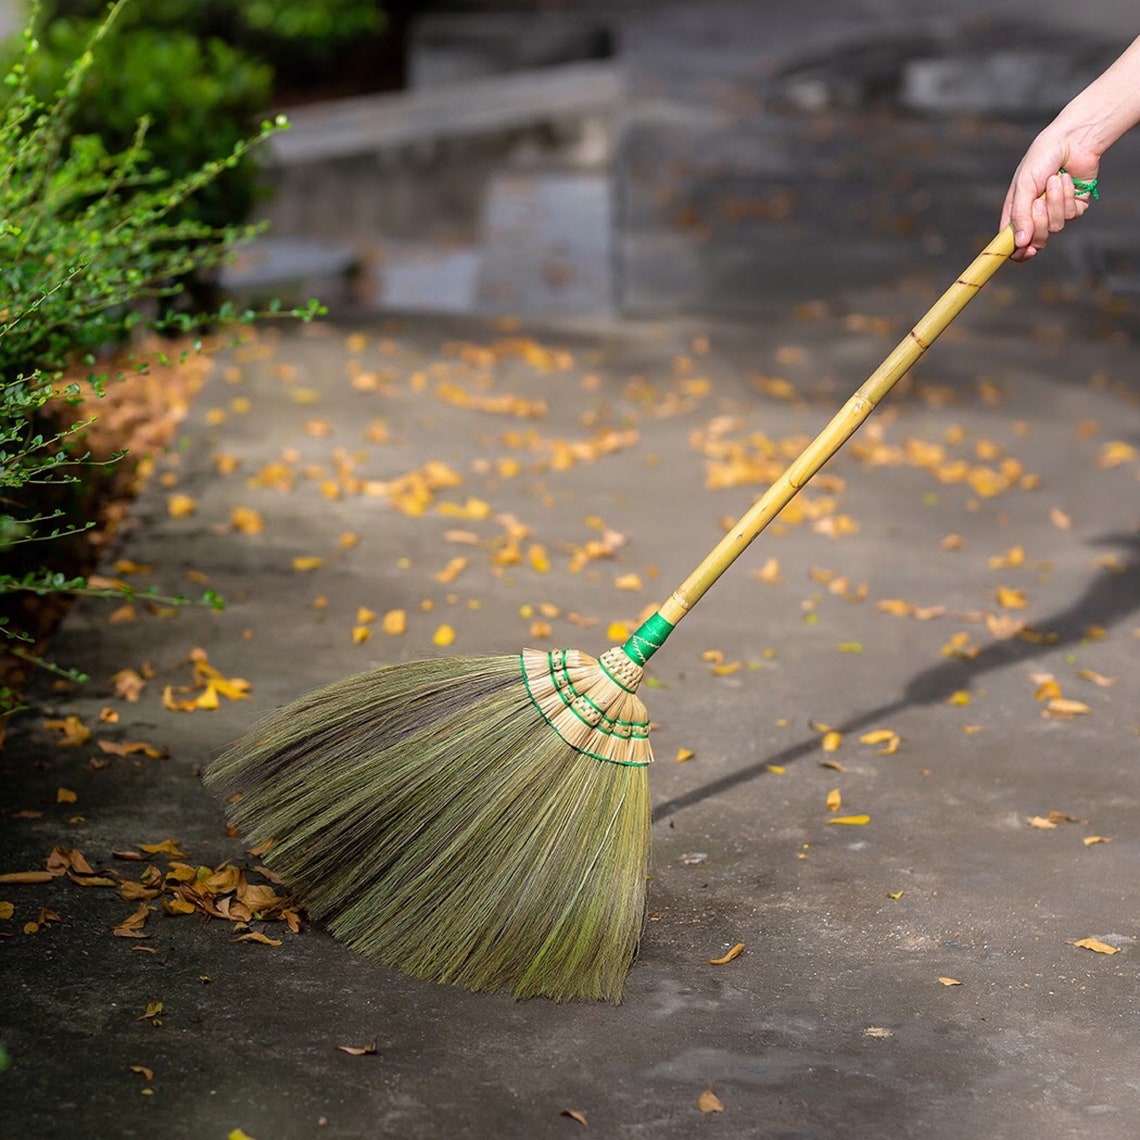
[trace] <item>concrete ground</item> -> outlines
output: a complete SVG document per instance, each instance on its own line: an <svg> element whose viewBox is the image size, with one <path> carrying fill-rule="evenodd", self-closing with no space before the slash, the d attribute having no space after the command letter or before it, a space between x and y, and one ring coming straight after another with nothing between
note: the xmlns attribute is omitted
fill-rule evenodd
<svg viewBox="0 0 1140 1140"><path fill-rule="evenodd" d="M814 117L725 104L737 88L691 82L688 120L666 96L634 93L620 220L628 320L550 324L414 315L269 333L222 356L106 571L167 592L219 591L225 611L76 607L52 649L93 676L81 691L38 686L2 757L0 873L54 870L50 882L0 882L5 984L0 1010L0 1131L26 1137L511 1137L599 1136L1132 1138L1140 1109L1140 1037L1137 1032L1140 576L1140 408L1133 311L1081 275L1066 250L1128 228L1140 159L1122 143L1104 201L1033 266L1006 268L786 516L725 576L654 660L642 693L654 719L655 852L646 935L621 1005L526 1003L414 981L353 954L307 922L260 921L234 907L225 861L266 882L198 779L201 768L260 713L353 670L443 653L511 653L528 644L601 650L675 585L900 338L996 226L1001 184L1030 125L911 118L861 108ZM188 875L215 916L176 913L178 875ZM634 66L672 58L644 28ZM179 709L204 695L212 666L219 708ZM393 611L405 613L404 633L384 631Z"/></svg>

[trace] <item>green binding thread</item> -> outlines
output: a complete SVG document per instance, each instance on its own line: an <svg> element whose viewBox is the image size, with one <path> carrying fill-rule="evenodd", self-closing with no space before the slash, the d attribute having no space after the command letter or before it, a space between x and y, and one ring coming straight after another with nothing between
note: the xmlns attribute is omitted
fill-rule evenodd
<svg viewBox="0 0 1140 1140"><path fill-rule="evenodd" d="M1099 200L1098 183L1098 179L1082 180L1075 177L1070 174L1070 177L1073 183L1075 192L1078 196L1088 196L1094 200ZM1062 167L1058 172L1063 174L1068 172Z"/></svg>
<svg viewBox="0 0 1140 1140"><path fill-rule="evenodd" d="M624 653L637 665L644 666L649 659L663 644L675 627L658 612L652 615L633 633L621 647Z"/></svg>

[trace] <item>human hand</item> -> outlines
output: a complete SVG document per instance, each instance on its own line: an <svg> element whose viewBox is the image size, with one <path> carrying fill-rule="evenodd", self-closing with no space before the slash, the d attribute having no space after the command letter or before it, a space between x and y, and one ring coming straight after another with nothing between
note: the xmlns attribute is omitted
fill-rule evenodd
<svg viewBox="0 0 1140 1140"><path fill-rule="evenodd" d="M1054 124L1038 135L1017 167L1005 199L1001 221L1002 228L1012 222L1015 232L1016 249L1012 260L1028 260L1044 249L1051 234L1061 231L1067 222L1081 216L1088 208L1092 196L1075 189L1073 178L1089 183L1097 177L1100 157L1093 150L1076 142L1070 133Z"/></svg>

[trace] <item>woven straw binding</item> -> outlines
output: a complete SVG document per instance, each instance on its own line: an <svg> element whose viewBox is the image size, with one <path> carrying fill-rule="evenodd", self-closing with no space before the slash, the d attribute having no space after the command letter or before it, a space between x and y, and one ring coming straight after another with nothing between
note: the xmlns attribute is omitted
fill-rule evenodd
<svg viewBox="0 0 1140 1140"><path fill-rule="evenodd" d="M644 672L617 648L613 647L599 660L578 650L570 649L549 652L527 649L521 654L521 667L527 690L540 712L561 739L577 751L599 760L622 765L646 765L652 760L647 709L634 692Z"/></svg>

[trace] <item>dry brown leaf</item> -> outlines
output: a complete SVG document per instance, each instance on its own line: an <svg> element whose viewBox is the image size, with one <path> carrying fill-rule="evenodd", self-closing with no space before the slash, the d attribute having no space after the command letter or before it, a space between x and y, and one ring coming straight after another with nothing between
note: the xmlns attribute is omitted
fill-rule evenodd
<svg viewBox="0 0 1140 1140"><path fill-rule="evenodd" d="M236 937L231 941L238 942L253 942L276 947L282 945L282 940L272 938L258 931L249 931Z"/></svg>
<svg viewBox="0 0 1140 1140"><path fill-rule="evenodd" d="M1058 825L1057 821L1051 819L1046 817L1034 816L1027 819L1028 825L1037 829L1046 830L1055 829Z"/></svg>
<svg viewBox="0 0 1140 1140"><path fill-rule="evenodd" d="M713 1091L711 1083L700 1095L697 1104L701 1112L706 1113L719 1113L724 1111L724 1105L720 1098Z"/></svg>
<svg viewBox="0 0 1140 1140"><path fill-rule="evenodd" d="M14 904L7 901L0 901L0 920L6 920L12 918L14 913Z"/></svg>
<svg viewBox="0 0 1140 1140"><path fill-rule="evenodd" d="M1111 837L1096 835L1083 837L1082 842L1086 847L1098 844L1105 844L1113 842Z"/></svg>
<svg viewBox="0 0 1140 1140"><path fill-rule="evenodd" d="M98 740L97 745L101 751L107 754L123 757L141 753L151 758L161 758L168 755L168 750L162 749L143 741L128 741L119 743L103 740Z"/></svg>
<svg viewBox="0 0 1140 1140"><path fill-rule="evenodd" d="M27 871L25 872L12 872L0 874L0 884L33 884L49 882L56 877L49 871Z"/></svg>
<svg viewBox="0 0 1140 1140"><path fill-rule="evenodd" d="M1068 941L1067 944L1092 951L1096 953L1108 955L1113 955L1119 952L1119 948L1093 937L1086 938L1074 941Z"/></svg>
<svg viewBox="0 0 1140 1140"><path fill-rule="evenodd" d="M572 1110L562 1110L559 1116L564 1116L571 1119L585 1127L588 1127L588 1120L583 1112Z"/></svg>
<svg viewBox="0 0 1140 1140"><path fill-rule="evenodd" d="M62 804L72 804L77 802L78 796L74 790L62 786L57 789L56 798L56 802Z"/></svg>
<svg viewBox="0 0 1140 1140"><path fill-rule="evenodd" d="M938 982L942 985L947 987L954 986L959 986L963 984L961 981L950 977L938 977Z"/></svg>
<svg viewBox="0 0 1140 1140"><path fill-rule="evenodd" d="M339 1045L335 1046L337 1050L352 1056L359 1056L376 1055L378 1052L377 1042L373 1042L364 1046Z"/></svg>
<svg viewBox="0 0 1140 1140"><path fill-rule="evenodd" d="M174 858L184 858L186 853L179 849L178 841L172 838L168 838L156 844L143 844L138 846L140 850L149 854L166 854Z"/></svg>
<svg viewBox="0 0 1140 1140"><path fill-rule="evenodd" d="M145 1066L139 1065L131 1065L128 1070L142 1076L144 1081L148 1082L153 1080L154 1074L153 1070Z"/></svg>
<svg viewBox="0 0 1140 1140"><path fill-rule="evenodd" d="M1055 507L1049 511L1049 518L1052 525L1058 529L1065 530L1071 529L1072 523L1071 517L1059 508Z"/></svg>
<svg viewBox="0 0 1140 1140"><path fill-rule="evenodd" d="M149 915L150 911L145 901L140 902L136 910L111 928L112 934L117 937L133 938L150 937L141 933Z"/></svg>
<svg viewBox="0 0 1140 1140"><path fill-rule="evenodd" d="M723 965L728 963L739 957L745 947L745 943L739 942L729 949L722 957L708 960L708 963L714 965Z"/></svg>
<svg viewBox="0 0 1140 1140"><path fill-rule="evenodd" d="M61 732L61 737L57 743L61 746L77 747L84 744L91 738L91 729L84 725L78 716L72 714L60 719L47 720L42 723L44 728Z"/></svg>

